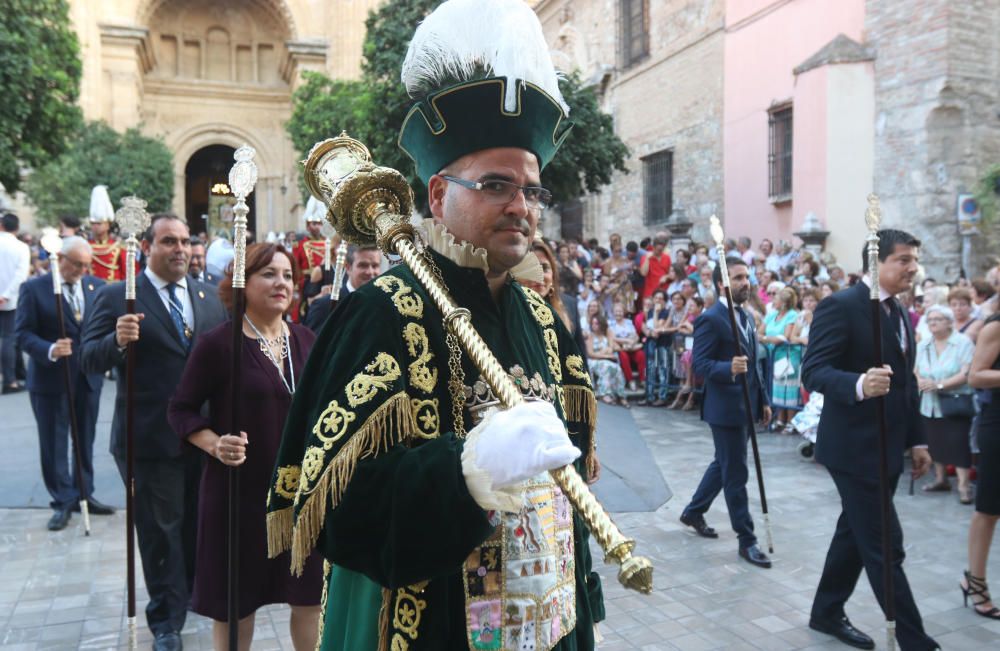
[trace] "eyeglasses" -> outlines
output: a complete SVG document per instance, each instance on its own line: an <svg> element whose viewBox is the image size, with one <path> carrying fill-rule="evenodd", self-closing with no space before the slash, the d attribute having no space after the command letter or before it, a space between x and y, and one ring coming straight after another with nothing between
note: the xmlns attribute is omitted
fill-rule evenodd
<svg viewBox="0 0 1000 651"><path fill-rule="evenodd" d="M487 203L494 205L504 205L513 200L519 190L523 193L527 206L531 209L544 210L552 203L552 195L550 191L542 187L536 186L521 186L511 182L499 179L493 179L477 182L446 175L442 175L442 178L466 188L481 192Z"/></svg>
<svg viewBox="0 0 1000 651"><path fill-rule="evenodd" d="M936 323L947 322L948 320L949 319L938 317L932 317L926 319L927 324L928 323Z"/></svg>

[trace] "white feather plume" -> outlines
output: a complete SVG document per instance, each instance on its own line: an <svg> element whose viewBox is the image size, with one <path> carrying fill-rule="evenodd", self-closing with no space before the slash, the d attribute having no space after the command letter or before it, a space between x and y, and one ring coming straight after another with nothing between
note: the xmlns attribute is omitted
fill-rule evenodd
<svg viewBox="0 0 1000 651"><path fill-rule="evenodd" d="M484 69L492 75L507 78L505 109L513 112L517 107L517 80L529 82L539 87L555 99L568 115L569 109L558 88L558 79L540 23L534 11L522 0L447 0L423 21L415 32L402 67L401 79L411 97L418 97L441 88L445 85L472 79L476 72Z"/></svg>
<svg viewBox="0 0 1000 651"><path fill-rule="evenodd" d="M307 202L303 215L304 221L309 222L319 222L323 221L326 213L326 210L322 203L313 196L310 196Z"/></svg>
<svg viewBox="0 0 1000 651"><path fill-rule="evenodd" d="M102 185L96 185L92 190L89 211L89 218L93 221L110 221L114 220L114 209L106 186Z"/></svg>

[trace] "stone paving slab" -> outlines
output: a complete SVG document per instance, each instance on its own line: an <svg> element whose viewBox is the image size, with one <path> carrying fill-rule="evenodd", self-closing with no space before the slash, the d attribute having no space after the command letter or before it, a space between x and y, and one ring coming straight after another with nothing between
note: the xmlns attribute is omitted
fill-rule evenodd
<svg viewBox="0 0 1000 651"><path fill-rule="evenodd" d="M797 650L842 650L849 647L807 628L809 609L839 509L836 491L825 470L797 455L798 438L764 433L760 438L775 544L774 569L762 571L740 560L721 497L706 517L721 532L718 540L701 540L676 520L712 455L711 435L693 414L638 407L632 411L653 458L674 492L674 499L654 513L616 513L615 520L626 534L638 540L638 552L651 558L655 565L655 591L647 597L627 591L618 584L613 566L598 565L604 584L608 620L602 623L600 651ZM124 514L93 518L93 536L84 537L78 515L63 532L47 533L48 508L0 509L0 650L126 649L124 582ZM1000 622L989 622L963 607L957 583L965 564L966 536L971 507L959 505L955 493L924 493L897 495L896 503L905 531L906 570L929 632L949 651L1000 649ZM37 451L31 448L33 420L20 395L0 397L3 441L11 443L0 462L0 496L17 488L13 485L37 474ZM287 607L271 606L259 610L253 648L267 650L291 649ZM848 615L884 649L884 620L864 577L848 605ZM211 621L191 614L183 635L185 650L211 649ZM149 649L150 637L142 612L147 598L141 572L137 570L140 647ZM103 444L94 453L107 486L119 481ZM751 506L763 541L762 523L751 466ZM994 549L989 574L1000 587L1000 551ZM107 441L107 408L99 438ZM111 386L103 400L114 398Z"/></svg>

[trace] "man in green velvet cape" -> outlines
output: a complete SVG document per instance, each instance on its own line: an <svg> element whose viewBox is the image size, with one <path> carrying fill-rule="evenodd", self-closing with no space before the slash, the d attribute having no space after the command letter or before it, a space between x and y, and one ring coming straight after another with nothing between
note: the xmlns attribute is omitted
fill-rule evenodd
<svg viewBox="0 0 1000 651"><path fill-rule="evenodd" d="M540 272L529 247L550 194L540 186L540 173L571 128L536 16L519 0L449 0L428 17L413 39L402 77L417 101L401 129L400 146L412 157L427 188L431 215L418 230L427 260L525 397L526 403L504 412L472 361L444 329L441 313L408 267L399 266L350 295L330 317L319 336L296 392L268 498L268 539L271 556L291 550L292 572L299 572L310 553L321 553L327 561L321 648L327 650L594 649L594 624L604 617L600 580L592 568L586 528L545 471L572 461L586 478L596 467L593 436L597 408L583 358L561 320L539 296L516 282ZM467 37L470 43L507 43L522 53L531 46L537 53L531 66L513 65L497 54L442 49L470 26L470 10L487 33Z"/></svg>

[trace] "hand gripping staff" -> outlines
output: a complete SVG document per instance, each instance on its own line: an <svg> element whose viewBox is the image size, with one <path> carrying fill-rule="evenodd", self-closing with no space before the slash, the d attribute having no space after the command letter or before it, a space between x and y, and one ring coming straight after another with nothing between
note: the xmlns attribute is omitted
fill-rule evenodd
<svg viewBox="0 0 1000 651"><path fill-rule="evenodd" d="M769 553L774 553L772 532L767 503L761 461L755 427L747 377L745 373L739 375L742 392L744 410L747 418L747 425L754 461ZM717 217L712 215L710 228L712 236L715 241L721 273L730 322L738 356L742 356L747 354L742 345L736 318L731 286L726 259L723 230Z"/></svg>
<svg viewBox="0 0 1000 651"><path fill-rule="evenodd" d="M240 436L242 401L240 380L243 343L242 325L245 312L246 235L248 207L245 199L253 190L257 180L257 167L253 160L256 150L245 144L234 152L235 163L229 173L229 185L237 201L233 209L233 244L234 252L232 276L233 307L232 320L232 355L230 377L232 411L230 421L230 433ZM228 555L227 588L228 648L232 651L238 651L239 528L240 473L238 467L228 466Z"/></svg>
<svg viewBox="0 0 1000 651"><path fill-rule="evenodd" d="M82 456L74 398L73 385L70 366L68 358L62 358L61 363L63 374L65 395L67 402L71 437L74 454L75 472L79 494L79 507L83 516L85 537L90 535L90 522L86 491L83 474ZM67 336L64 318L64 311L62 295L62 281L57 258L61 251L61 239L55 229L46 229L46 233L43 237L41 243L50 256L50 265L60 338L65 339Z"/></svg>
<svg viewBox="0 0 1000 651"><path fill-rule="evenodd" d="M129 649L137 649L136 630L135 548L134 472L134 446L135 428L134 423L135 389L134 385L135 369L135 342L129 342L126 346L126 525L127 593L127 616L129 635ZM136 236L149 228L150 218L146 210L146 202L134 196L121 199L122 207L116 212L115 219L126 245L125 294L126 314L135 314L136 290L136 260L139 243Z"/></svg>
<svg viewBox="0 0 1000 651"><path fill-rule="evenodd" d="M889 486L887 427L885 408L885 397L874 397L878 427L879 467L879 484L881 515L881 543L883 556L884 610L886 620L887 650L895 651L895 595L894 591L890 509L891 497ZM873 330L873 344L874 358L872 364L874 368L881 368L883 364L883 357L881 331L882 327L882 313L880 297L879 270L879 227L882 220L878 196L871 193L868 197L868 206L865 215L868 232L866 239L870 280L870 300Z"/></svg>
<svg viewBox="0 0 1000 651"><path fill-rule="evenodd" d="M305 161L305 178L312 194L329 206L327 218L336 221L336 227L342 238L358 245L376 243L385 252L399 255L423 285L443 315L447 328L454 335L506 408L520 404L524 399L472 325L470 311L458 307L444 286L434 275L414 244L414 231L408 220L412 209L412 192L404 177L394 169L374 166L368 149L361 143L343 133L339 137L316 143ZM572 466L568 465L549 471L604 550L606 559L620 564L619 580L625 587L647 593L652 591L652 564L647 558L631 555L636 542L624 536Z"/></svg>

